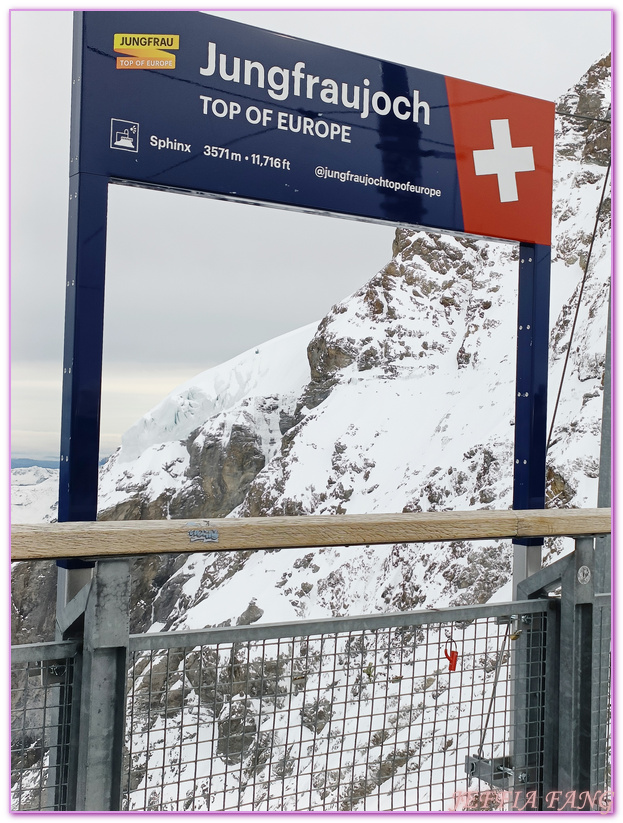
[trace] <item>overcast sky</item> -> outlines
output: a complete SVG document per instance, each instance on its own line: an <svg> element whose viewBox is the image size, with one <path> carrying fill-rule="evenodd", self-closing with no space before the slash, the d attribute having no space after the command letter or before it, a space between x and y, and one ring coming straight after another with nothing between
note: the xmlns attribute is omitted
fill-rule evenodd
<svg viewBox="0 0 623 823"><path fill-rule="evenodd" d="M354 291L390 259L393 228L117 186L110 187L109 200L104 386L101 454L109 454L119 444L121 433L181 381L260 342L320 318L334 303ZM14 456L58 457L67 216L72 13L61 11L15 11L11 13L12 335L12 449ZM568 90L595 60L610 50L610 13L606 11L328 11L214 12L230 19L408 65L551 100Z"/></svg>

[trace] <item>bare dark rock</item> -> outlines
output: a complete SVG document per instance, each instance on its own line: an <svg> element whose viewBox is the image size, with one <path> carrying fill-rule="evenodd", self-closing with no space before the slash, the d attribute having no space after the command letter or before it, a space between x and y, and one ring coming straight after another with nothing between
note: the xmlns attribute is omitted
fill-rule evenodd
<svg viewBox="0 0 623 823"><path fill-rule="evenodd" d="M464 368L469 365L472 357L472 353L465 350L464 344L461 346L457 353L457 364L459 368Z"/></svg>
<svg viewBox="0 0 623 823"><path fill-rule="evenodd" d="M219 736L217 746L217 754L229 764L239 763L254 744L257 726L251 701L246 699L231 700L222 711L224 716L218 722L218 730Z"/></svg>
<svg viewBox="0 0 623 823"><path fill-rule="evenodd" d="M236 621L236 625L249 625L259 620L264 613L264 609L257 607L255 597L241 614Z"/></svg>
<svg viewBox="0 0 623 823"><path fill-rule="evenodd" d="M189 576L177 578L172 586L167 585L170 579L186 560L185 555L152 555L131 560L131 565L130 630L133 634L145 632L155 622L161 622L166 625L171 609L179 594L179 587Z"/></svg>
<svg viewBox="0 0 623 823"><path fill-rule="evenodd" d="M349 365L355 360L357 353L354 347L349 347L347 341L342 340L338 343L334 340L329 340L323 333L326 329L326 325L321 324L318 331L309 343L307 352L311 373L312 381L321 382L333 376L337 372Z"/></svg>
<svg viewBox="0 0 623 823"><path fill-rule="evenodd" d="M301 712L301 724L316 734L320 733L332 717L332 711L331 702L325 698L315 700L311 703L305 704Z"/></svg>
<svg viewBox="0 0 623 823"><path fill-rule="evenodd" d="M336 384L336 378L333 376L320 380L312 380L305 388L297 404L295 415L295 419L297 423L301 421L300 412L304 407L310 410L315 408L323 402L329 395L332 389Z"/></svg>
<svg viewBox="0 0 623 823"><path fill-rule="evenodd" d="M52 561L30 561L13 564L11 571L11 644L24 644L51 641L55 640L56 586L57 570L56 563Z"/></svg>
<svg viewBox="0 0 623 823"><path fill-rule="evenodd" d="M371 369L381 364L381 357L379 351L371 346L363 351L357 360L357 367L359 371L363 371Z"/></svg>
<svg viewBox="0 0 623 823"><path fill-rule="evenodd" d="M546 472L546 507L564 508L568 506L576 495L576 490L566 478L559 472L555 470L552 466L548 466Z"/></svg>
<svg viewBox="0 0 623 823"><path fill-rule="evenodd" d="M285 413L284 411L280 411L280 415L279 424L280 433L283 435L297 424L300 420L293 414Z"/></svg>
<svg viewBox="0 0 623 823"><path fill-rule="evenodd" d="M185 512L182 516L189 517L223 517L242 502L250 484L266 463L259 436L253 431L252 426L234 424L228 439L224 442L214 437L203 438L199 435L189 448L190 460L188 476L192 478L199 478L205 498L205 505L202 511Z"/></svg>
<svg viewBox="0 0 623 823"><path fill-rule="evenodd" d="M310 552L302 558L297 558L293 564L293 568L297 569L302 568L308 568L312 562L315 556L315 552Z"/></svg>

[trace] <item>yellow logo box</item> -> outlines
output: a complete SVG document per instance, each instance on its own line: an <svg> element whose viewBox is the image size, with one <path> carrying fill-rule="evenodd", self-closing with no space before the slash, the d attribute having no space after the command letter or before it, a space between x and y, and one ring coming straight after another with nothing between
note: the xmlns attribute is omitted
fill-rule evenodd
<svg viewBox="0 0 623 823"><path fill-rule="evenodd" d="M116 69L131 69L170 70L175 68L176 56L167 50L179 50L179 35L163 34L144 34L116 33L114 37L113 50L125 56L117 58Z"/></svg>

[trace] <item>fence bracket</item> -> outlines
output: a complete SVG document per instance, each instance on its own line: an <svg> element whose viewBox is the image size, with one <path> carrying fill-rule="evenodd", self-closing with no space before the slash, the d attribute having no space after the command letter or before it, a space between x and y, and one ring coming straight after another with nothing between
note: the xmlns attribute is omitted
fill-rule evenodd
<svg viewBox="0 0 623 823"><path fill-rule="evenodd" d="M470 780L474 778L481 780L489 784L493 788L507 789L513 786L515 782L521 782L521 775L515 776L515 770L512 765L511 758L507 757L500 757L489 759L477 756L471 756L467 755L465 763L465 770L467 775Z"/></svg>

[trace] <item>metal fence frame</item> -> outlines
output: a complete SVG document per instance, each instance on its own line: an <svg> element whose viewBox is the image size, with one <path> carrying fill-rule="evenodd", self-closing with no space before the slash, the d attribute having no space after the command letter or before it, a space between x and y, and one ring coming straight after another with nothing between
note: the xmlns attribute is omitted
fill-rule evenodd
<svg viewBox="0 0 623 823"><path fill-rule="evenodd" d="M559 587L561 591L557 621L550 646L549 658L554 665L548 668L548 690L553 710L546 714L543 735L550 742L548 756L551 771L549 781L551 792L560 791L562 796L556 800L555 809L564 809L568 797L584 795L583 801L586 809L590 808L590 797L607 787L611 789L610 762L610 736L611 714L610 685L611 608L610 581L610 541L601 537L583 536L575 539L575 551L518 584L518 597L538 598Z"/></svg>
<svg viewBox="0 0 623 823"><path fill-rule="evenodd" d="M69 810L76 807L75 784L78 724L72 721L76 716L80 704L81 660L80 645L75 641L62 641L11 647L11 693L12 711L11 734L11 782L13 789L13 806L18 810ZM29 739L33 741L27 749L25 744ZM13 711L22 703L21 711Z"/></svg>
<svg viewBox="0 0 623 823"><path fill-rule="evenodd" d="M510 737L512 660L508 632L518 624L528 633L531 620L540 627L543 642L545 622L550 605L546 599L422 611L130 636L130 653L141 670L148 652L153 656L140 677L151 680L151 671L158 669L157 683L148 682L148 694L141 693L140 704L155 703L152 736L160 747L167 738L167 721L171 725L169 751L176 751L174 767L170 770L155 755L156 766L149 766L149 746L141 723L136 748L128 731L129 760L139 757L144 796L135 809L148 807L146 772L153 779L150 809L194 809L195 800L201 796L196 768L198 753L191 751L189 766L195 757L195 775L182 781L183 738L192 751L194 716L191 703L190 722L184 725L184 688L180 698L179 671L182 666L182 681L201 681L201 670L192 676L190 660L210 654L225 661L220 674L226 674L235 657L241 670L236 676L247 701L252 694L260 708L246 708L231 735L253 763L253 746L264 736L263 758L268 759L267 776L261 771L243 779L242 757L233 757L231 768L223 765L228 753L209 769L211 787L232 775L231 795L236 793L236 779L243 788L239 806L216 805L225 801L213 787L210 810L360 810L378 810L380 801L401 809L453 808L458 796L464 801L468 779L477 781L468 793L476 798L486 771L472 777L466 770L466 760L489 764L482 754ZM312 753L297 759L297 779L272 774L291 746L295 748L308 707L325 714L312 732ZM205 721L204 746L223 744L214 729L221 707L217 699L218 678L212 673L204 705L213 717ZM306 675L297 690L287 672L299 662L290 646L305 646ZM449 632L460 652L457 670L451 670L443 654ZM392 724L406 712L410 717L406 744ZM273 680L269 675L265 698L263 672L269 670L279 660L286 671ZM339 768L329 766L332 738L340 742ZM400 647L399 661L388 661L393 638ZM310 785L315 783L332 788L320 800ZM170 771L169 804L164 802L164 771ZM326 685L312 664L314 643ZM235 689L222 703L226 713L236 702ZM279 696L284 700L285 725L277 719ZM343 702L344 692L352 692L346 713ZM261 733L253 718L265 716ZM358 649L351 661L344 648ZM307 729L314 727L314 718L307 717ZM412 784L417 763L417 790ZM280 696L276 684L287 684ZM168 694L174 709L166 711ZM282 739L275 745L275 728ZM133 685L129 702L135 702ZM534 688L524 677L525 688ZM177 681L168 690L166 681ZM513 787L506 777L504 788ZM540 757L539 741L533 741ZM204 682L210 678L205 667Z"/></svg>

